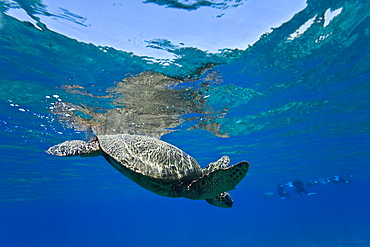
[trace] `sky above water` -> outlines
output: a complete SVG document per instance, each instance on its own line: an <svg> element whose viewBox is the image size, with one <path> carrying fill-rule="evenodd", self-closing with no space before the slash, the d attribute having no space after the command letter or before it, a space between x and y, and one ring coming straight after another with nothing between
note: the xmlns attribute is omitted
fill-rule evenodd
<svg viewBox="0 0 370 247"><path fill-rule="evenodd" d="M172 58L171 54L159 49L147 49L148 41L159 39L169 40L172 44L187 47L196 47L202 50L214 53L221 49L227 48L234 49L244 49L258 40L261 35L272 31L271 28L278 27L289 20L298 12L306 7L306 2L302 0L292 0L278 1L270 0L261 2L256 0L246 1L235 7L228 7L223 9L206 6L199 7L196 11L177 8L171 8L153 3L145 3L133 0L121 1L90 1L86 4L80 1L69 0L57 1L46 0L42 2L49 15L39 14L34 15L50 29L57 32L86 43L92 43L96 45L113 47L117 49L132 52L136 55L149 56L157 58ZM37 27L36 21L29 16L22 8L11 8L6 13L21 20L31 21Z"/></svg>

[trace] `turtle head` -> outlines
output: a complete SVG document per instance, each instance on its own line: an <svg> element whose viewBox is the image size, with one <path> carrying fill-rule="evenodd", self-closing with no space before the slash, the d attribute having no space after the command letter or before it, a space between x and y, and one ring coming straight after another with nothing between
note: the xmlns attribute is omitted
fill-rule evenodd
<svg viewBox="0 0 370 247"><path fill-rule="evenodd" d="M184 197L197 200L206 199L213 200L213 198L219 196L221 193L229 191L234 189L237 184L245 177L249 169L249 162L243 161L232 166L226 167L221 167L218 169L216 169L209 173L204 175L198 179L193 181L186 187L186 191L184 191Z"/></svg>
<svg viewBox="0 0 370 247"><path fill-rule="evenodd" d="M233 200L231 196L228 192L223 192L217 196L209 199L206 199L207 202L212 205L223 208L231 208L233 205Z"/></svg>

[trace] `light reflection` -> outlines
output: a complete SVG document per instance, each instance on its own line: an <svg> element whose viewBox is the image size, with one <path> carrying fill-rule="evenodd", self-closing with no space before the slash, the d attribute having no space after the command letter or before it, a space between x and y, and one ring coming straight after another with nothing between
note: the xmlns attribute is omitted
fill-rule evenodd
<svg viewBox="0 0 370 247"><path fill-rule="evenodd" d="M159 138L163 135L177 130L184 121L197 121L190 129L197 128L208 130L218 136L227 137L219 132L220 125L216 120L224 117L226 111L216 111L206 102L209 97L208 87L212 84L221 83L223 78L215 72L210 72L204 79L197 81L193 79L172 78L162 74L148 71L135 76L128 77L111 88L107 88L107 95L98 96L91 93L83 87L78 85L64 85L63 87L68 93L75 94L86 95L95 98L111 99L110 105L115 107L112 109L83 104L78 105L67 102L58 102L50 109L52 113L56 114L63 123L67 127L93 134L136 134L153 136ZM190 82L196 83L199 87L180 86ZM190 118L183 118L186 114L198 114Z"/></svg>

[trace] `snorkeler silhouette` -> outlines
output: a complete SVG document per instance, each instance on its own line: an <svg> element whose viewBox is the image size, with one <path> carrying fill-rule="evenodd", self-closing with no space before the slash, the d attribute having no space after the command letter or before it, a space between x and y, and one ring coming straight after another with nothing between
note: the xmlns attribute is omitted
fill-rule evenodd
<svg viewBox="0 0 370 247"><path fill-rule="evenodd" d="M287 199L292 200L291 196L290 195L285 189L286 185L284 184L279 184L277 185L278 189L278 194L281 198L282 199Z"/></svg>
<svg viewBox="0 0 370 247"><path fill-rule="evenodd" d="M293 188L298 195L297 197L300 197L302 192L310 196L316 195L316 193L314 192L307 192L304 186L304 183L300 180L295 180L295 181L277 185L278 194L281 198L282 199L289 199L290 201L294 201L294 200L286 190L286 187L291 188ZM324 178L317 179L313 180L308 180L307 183L307 187L309 188L312 186L320 184L328 184L333 183L337 184L341 183L350 184L352 179L353 175L347 175L343 176L335 175L335 176ZM269 191L262 196L266 199L272 196Z"/></svg>
<svg viewBox="0 0 370 247"><path fill-rule="evenodd" d="M307 187L314 186L312 185L324 184L335 183L337 184L342 183L349 184L351 183L351 179L353 176L354 175L344 176L334 175L336 176L326 178L322 178L314 180L309 180L307 183Z"/></svg>
<svg viewBox="0 0 370 247"><path fill-rule="evenodd" d="M344 183L348 184L352 181L351 180L352 175L351 175L346 178L341 177L337 175L333 176L335 177L329 178L328 177L328 181L334 183Z"/></svg>
<svg viewBox="0 0 370 247"><path fill-rule="evenodd" d="M317 194L315 193L310 193L305 190L303 182L300 180L295 180L294 182L293 180L293 184L295 192L299 195L297 196L300 197L302 192L303 192L310 196L313 195Z"/></svg>

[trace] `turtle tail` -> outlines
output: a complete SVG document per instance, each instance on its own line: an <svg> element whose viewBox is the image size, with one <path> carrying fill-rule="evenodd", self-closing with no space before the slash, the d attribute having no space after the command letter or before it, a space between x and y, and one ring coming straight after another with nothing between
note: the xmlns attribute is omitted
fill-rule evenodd
<svg viewBox="0 0 370 247"><path fill-rule="evenodd" d="M101 153L100 147L97 139L95 139L88 142L80 140L65 141L65 142L55 145L49 148L46 152L47 153L52 155L61 156L73 156L77 155L84 156L93 156L100 155Z"/></svg>

